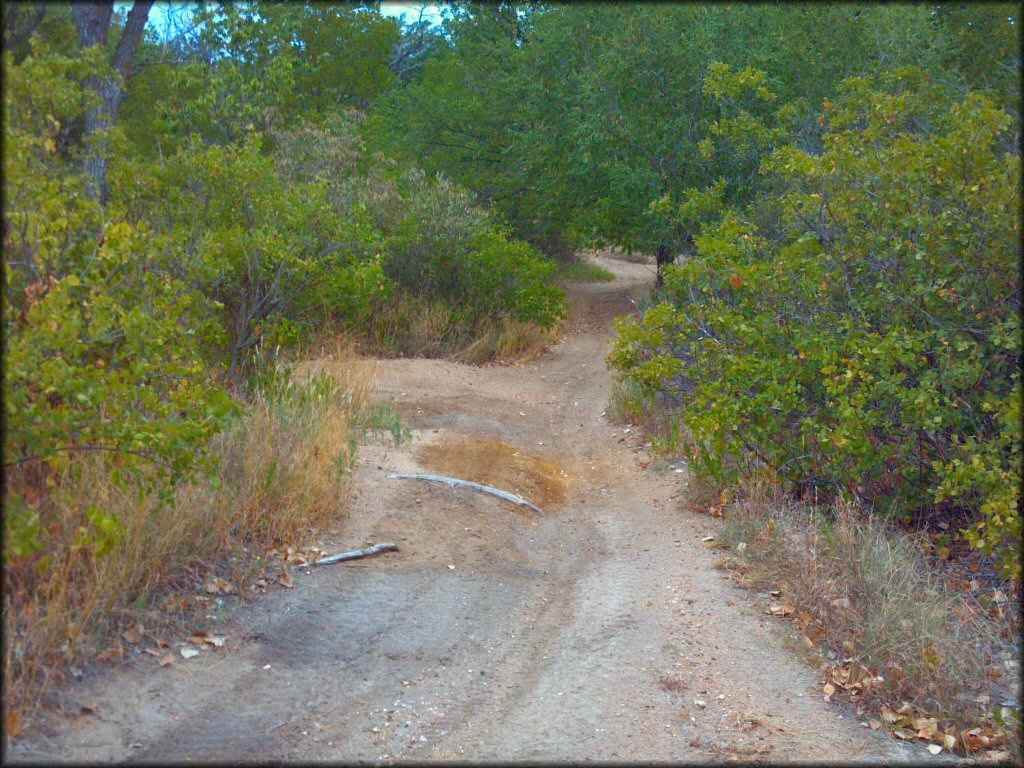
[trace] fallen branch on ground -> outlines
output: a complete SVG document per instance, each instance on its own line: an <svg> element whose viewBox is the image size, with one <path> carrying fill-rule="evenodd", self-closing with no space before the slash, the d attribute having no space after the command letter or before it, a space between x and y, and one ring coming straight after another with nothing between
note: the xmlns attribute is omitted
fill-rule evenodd
<svg viewBox="0 0 1024 768"><path fill-rule="evenodd" d="M321 558L310 563L304 563L296 567L303 568L308 567L311 565L321 565L362 558L389 551L398 551L398 546L396 543L389 542L385 543L381 543L362 549L345 552Z"/></svg>
<svg viewBox="0 0 1024 768"><path fill-rule="evenodd" d="M387 475L387 479L413 479L447 485L453 489L457 487L465 487L492 495L530 509L540 515L544 514L542 510L521 496L490 486L470 481L438 475L428 474L415 474L392 472Z"/></svg>

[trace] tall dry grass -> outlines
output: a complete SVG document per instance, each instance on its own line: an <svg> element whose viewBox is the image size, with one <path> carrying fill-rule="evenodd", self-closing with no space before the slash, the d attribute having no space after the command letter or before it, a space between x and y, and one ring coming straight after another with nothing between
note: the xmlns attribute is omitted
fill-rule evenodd
<svg viewBox="0 0 1024 768"><path fill-rule="evenodd" d="M472 364L478 364L493 360L530 359L558 340L562 332L560 324L548 330L535 323L506 318L498 320L471 323L463 319L454 308L441 301L426 301L404 294L398 294L380 306L366 326L353 334L366 352L383 356L449 358Z"/></svg>
<svg viewBox="0 0 1024 768"><path fill-rule="evenodd" d="M799 504L763 486L728 504L717 544L731 551L729 567L747 587L782 590L779 599L793 609L805 633L828 658L850 660L884 679L868 696L875 709L908 702L944 723L969 728L1005 713L997 706L1007 694L1000 681L1015 671L1006 661L1019 656L1017 610L949 587L917 540L882 517L865 513L854 504L839 502L822 508Z"/></svg>
<svg viewBox="0 0 1024 768"><path fill-rule="evenodd" d="M653 454L665 459L676 459L685 457L685 439L687 433L678 406L663 395L645 390L631 379L620 379L613 384L608 405L609 419L616 423L639 426L651 441Z"/></svg>
<svg viewBox="0 0 1024 768"><path fill-rule="evenodd" d="M455 360L471 364L479 364L493 360L502 361L514 360L523 362L531 360L558 341L564 331L561 324L547 330L534 323L511 320L505 320L481 331L479 337L452 355Z"/></svg>
<svg viewBox="0 0 1024 768"><path fill-rule="evenodd" d="M64 472L47 478L48 492L42 511L41 550L28 557L7 558L4 567L4 700L9 736L40 704L56 682L95 662L99 653L114 661L127 650L120 634L128 628L153 628L190 617L182 612L203 582L215 574L244 595L247 579L256 573L261 555L270 547L305 544L317 530L339 521L345 510L357 428L367 402L370 369L343 352L324 361L319 371L301 378L279 365L260 377L238 419L212 440L211 451L220 461L214 473L171 489L170 498L113 481L111 459L88 454L69 464ZM6 477L9 486L36 478Z"/></svg>

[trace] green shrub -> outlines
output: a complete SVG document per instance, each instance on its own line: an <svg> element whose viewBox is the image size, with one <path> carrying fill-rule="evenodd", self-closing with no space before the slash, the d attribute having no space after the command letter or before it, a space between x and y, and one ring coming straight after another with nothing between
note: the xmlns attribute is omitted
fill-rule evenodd
<svg viewBox="0 0 1024 768"><path fill-rule="evenodd" d="M647 311L641 321L624 318L610 361L631 379L684 398L695 461L717 461L726 455L753 457L795 483L835 494L858 495L878 509L905 513L951 503L976 513L966 537L980 549L997 557L1007 576L1019 575L1020 506L1020 157L1005 135L1011 118L977 94L946 108L925 78L908 69L873 81L862 78L848 80L835 104L825 101L823 152L814 155L792 145L779 148L761 167L773 191L742 211L728 211L696 239L700 257L670 271L666 302Z"/></svg>
<svg viewBox="0 0 1024 768"><path fill-rule="evenodd" d="M260 137L254 136L240 146L206 146L196 139L163 163L125 164L117 200L133 220L146 221L158 234L167 261L163 267L204 295L222 314L227 343L220 357L229 359L233 371L253 347L292 343L330 316L355 323L369 315L372 305L390 291L381 271L379 234L361 210L343 207L325 179L286 179L274 159L262 153Z"/></svg>
<svg viewBox="0 0 1024 768"><path fill-rule="evenodd" d="M145 476L166 480L189 475L205 461L203 445L231 410L230 398L209 377L199 355L200 340L207 330L200 295L161 268L160 250L149 232L104 213L86 193L87 185L75 155L60 127L77 121L92 103L80 82L96 63L51 56L42 62L30 56L17 68L8 61L5 95L5 263L7 274L4 299L5 361L5 467L30 464L56 472L67 466L71 453L111 453L121 475L144 463L158 470ZM45 97L37 84L47 83ZM42 483L45 472L34 475Z"/></svg>
<svg viewBox="0 0 1024 768"><path fill-rule="evenodd" d="M561 290L547 284L555 265L525 244L511 239L505 231L494 223L489 214L472 203L469 193L456 187L442 177L430 179L422 171L412 170L401 174L392 188L398 206L380 204L376 210L386 237L389 256L386 270L395 282L422 298L440 300L457 309L468 324L475 325L486 319L496 320L507 315L520 320L533 320L548 328L561 314Z"/></svg>

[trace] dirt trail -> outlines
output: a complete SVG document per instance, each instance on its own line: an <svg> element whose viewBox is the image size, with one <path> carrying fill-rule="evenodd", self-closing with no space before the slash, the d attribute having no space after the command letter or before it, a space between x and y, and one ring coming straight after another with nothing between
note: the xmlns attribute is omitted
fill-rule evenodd
<svg viewBox="0 0 1024 768"><path fill-rule="evenodd" d="M856 717L822 701L815 673L784 647L776 620L762 615L766 596L740 591L713 564L717 556L700 541L715 530L718 521L680 511L685 474L649 468L635 432L627 434L604 417L612 380L603 362L616 317L654 280L651 267L600 258L618 276L614 283L572 286L575 304L566 338L534 362L511 366L471 367L435 360L380 361L376 395L401 411L415 433L410 444L361 448L352 515L325 548L330 552L392 539L400 552L296 575L295 588L267 594L234 616L227 645L165 669L144 660L85 684L79 698L97 705L97 713L21 741L6 757L24 760L458 760L596 760L696 762L724 760L906 762L926 755L867 730ZM388 470L450 472L524 494L547 509L542 517L485 495L384 477Z"/></svg>

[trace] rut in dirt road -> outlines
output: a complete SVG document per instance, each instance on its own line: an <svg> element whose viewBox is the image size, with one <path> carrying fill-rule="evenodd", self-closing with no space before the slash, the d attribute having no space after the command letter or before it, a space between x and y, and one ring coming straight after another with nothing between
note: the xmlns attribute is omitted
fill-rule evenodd
<svg viewBox="0 0 1024 768"><path fill-rule="evenodd" d="M603 363L615 316L632 310L631 300L654 282L651 267L599 258L618 278L611 284L573 286L575 305L566 338L533 363L475 368L437 360L388 360L378 362L378 397L400 409L413 429L413 439L400 447L363 447L350 517L328 552L395 540L401 551L297 575L294 589L265 596L240 612L226 647L168 669L139 664L90 684L98 714L36 739L10 757L52 760L319 760L394 759L711 761L716 759L903 762L914 754L821 700L816 673L783 647L782 636L756 605L761 596L736 589L714 565L715 555L701 544L717 521L679 511L686 474L654 469L635 439L604 416L613 380ZM541 515L483 494L385 478L388 472L434 472L490 484L528 498L545 512Z"/></svg>

